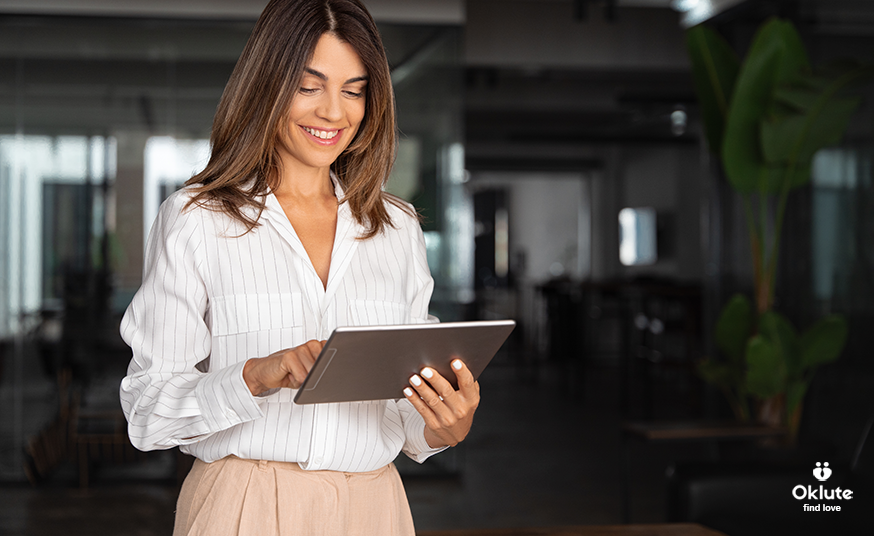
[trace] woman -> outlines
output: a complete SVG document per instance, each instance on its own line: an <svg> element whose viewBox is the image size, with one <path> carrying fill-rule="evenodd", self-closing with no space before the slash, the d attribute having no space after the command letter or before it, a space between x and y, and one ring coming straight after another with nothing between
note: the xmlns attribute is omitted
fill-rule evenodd
<svg viewBox="0 0 874 536"><path fill-rule="evenodd" d="M452 362L460 390L429 368L412 377L402 400L298 406L291 400L331 331L337 326L429 322L428 305L433 285L426 262L423 237L413 208L381 191L394 158L395 128L392 92L387 62L375 25L359 0L272 0L263 12L222 96L213 127L211 159L205 169L163 204L147 246L144 281L122 321L122 334L134 355L120 391L133 445L144 450L178 447L197 458L180 494L174 534L369 534L414 534L409 507L392 461L401 450L419 462L466 437L479 399L479 386L461 361Z"/></svg>

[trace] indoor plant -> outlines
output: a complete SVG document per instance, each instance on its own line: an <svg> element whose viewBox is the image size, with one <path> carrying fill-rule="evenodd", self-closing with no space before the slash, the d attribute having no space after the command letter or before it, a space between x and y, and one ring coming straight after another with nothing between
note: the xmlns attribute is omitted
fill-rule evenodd
<svg viewBox="0 0 874 536"><path fill-rule="evenodd" d="M709 146L721 162L725 178L743 200L748 227L753 265L753 300L739 293L728 301L717 322L715 340L723 358L706 358L698 368L703 378L724 390L738 419L751 419L748 398L756 400L756 416L764 423L788 427L790 443L796 438L803 398L816 368L839 357L847 337L847 323L840 315L828 315L799 335L789 320L774 309L775 275L786 207L790 192L809 183L812 158L818 149L838 143L860 101L847 91L870 75L868 67L847 63L813 71L798 32L790 22L774 18L763 23L742 63L724 39L711 29L699 24L686 32L695 85Z"/></svg>

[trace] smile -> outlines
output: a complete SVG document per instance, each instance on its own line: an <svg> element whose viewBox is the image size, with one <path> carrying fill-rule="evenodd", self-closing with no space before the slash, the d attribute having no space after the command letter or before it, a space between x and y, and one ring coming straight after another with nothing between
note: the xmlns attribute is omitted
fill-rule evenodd
<svg viewBox="0 0 874 536"><path fill-rule="evenodd" d="M302 127L304 130L313 136L325 140L329 140L335 138L340 132L340 130L333 130L327 131L323 130L319 130L308 127Z"/></svg>

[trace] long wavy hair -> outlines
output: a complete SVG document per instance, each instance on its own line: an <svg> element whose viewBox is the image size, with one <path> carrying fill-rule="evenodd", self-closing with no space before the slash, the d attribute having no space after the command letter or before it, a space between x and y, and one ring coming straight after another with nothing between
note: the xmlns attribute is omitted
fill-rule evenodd
<svg viewBox="0 0 874 536"><path fill-rule="evenodd" d="M227 84L216 112L211 135L211 156L204 170L185 182L195 190L191 203L223 212L242 223L248 232L256 227L265 206L263 196L279 187L280 139L292 101L297 94L306 68L322 35L329 33L348 44L357 52L369 75L363 121L351 143L331 166L344 191L344 198L355 218L366 230L359 238L370 238L392 223L384 201L393 203L415 216L405 203L382 191L395 159L396 145L395 105L388 63L380 36L373 20L360 0L271 0L262 13ZM253 218L245 207L254 207L258 214Z"/></svg>

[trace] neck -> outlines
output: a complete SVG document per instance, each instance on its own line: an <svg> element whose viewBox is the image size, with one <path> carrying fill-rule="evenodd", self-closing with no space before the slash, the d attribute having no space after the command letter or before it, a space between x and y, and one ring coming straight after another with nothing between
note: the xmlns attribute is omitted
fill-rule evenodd
<svg viewBox="0 0 874 536"><path fill-rule="evenodd" d="M335 197L334 185L330 177L330 168L313 168L302 166L296 166L292 168L283 166L280 176L279 187L273 192L277 197L292 200L322 200Z"/></svg>

